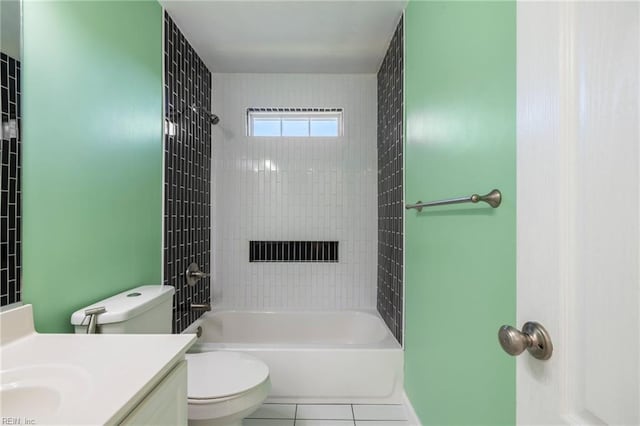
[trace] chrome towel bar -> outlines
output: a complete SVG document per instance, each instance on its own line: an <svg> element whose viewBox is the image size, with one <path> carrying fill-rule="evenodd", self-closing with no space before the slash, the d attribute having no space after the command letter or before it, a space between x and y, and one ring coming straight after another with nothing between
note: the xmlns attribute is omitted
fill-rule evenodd
<svg viewBox="0 0 640 426"><path fill-rule="evenodd" d="M429 207L471 202L472 203L485 202L493 208L497 208L501 203L501 191L495 189L485 195L474 194L469 196L429 202L424 202L419 201L415 204L410 204L405 207L407 210L411 209L415 209L420 213L424 207Z"/></svg>

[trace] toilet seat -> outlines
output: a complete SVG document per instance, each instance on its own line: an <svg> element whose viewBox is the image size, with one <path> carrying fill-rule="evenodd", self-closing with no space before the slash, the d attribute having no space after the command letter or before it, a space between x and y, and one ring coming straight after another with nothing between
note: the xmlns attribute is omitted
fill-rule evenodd
<svg viewBox="0 0 640 426"><path fill-rule="evenodd" d="M269 380L269 369L263 362L256 358L244 353L221 351L186 354L188 366L188 399L190 404L205 404L209 402L219 401L232 398L247 392Z"/></svg>

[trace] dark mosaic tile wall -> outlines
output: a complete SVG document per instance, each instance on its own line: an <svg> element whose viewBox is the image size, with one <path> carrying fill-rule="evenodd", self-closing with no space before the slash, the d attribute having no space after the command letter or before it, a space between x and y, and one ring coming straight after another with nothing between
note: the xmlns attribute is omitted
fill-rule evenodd
<svg viewBox="0 0 640 426"><path fill-rule="evenodd" d="M249 262L330 262L337 263L339 259L339 241L250 241L249 248Z"/></svg>
<svg viewBox="0 0 640 426"><path fill-rule="evenodd" d="M165 129L165 176L164 187L165 195L164 218L164 284L175 286L173 333L180 333L204 313L190 310L191 303L210 303L210 278L203 278L193 287L186 285L185 272L190 262L197 262L201 270L210 272L210 240L211 222L210 215L211 125L204 115L190 109L191 105L201 106L209 112L211 104L211 74L169 15L165 13L165 51L164 55L165 73L165 122L175 123L175 135L172 129Z"/></svg>
<svg viewBox="0 0 640 426"><path fill-rule="evenodd" d="M21 300L21 187L20 183L21 163L21 147L20 132L21 128L20 105L20 62L0 52L0 54L1 130L2 135L0 149L1 164L0 187L0 229L1 237L0 248L1 254L0 275L1 279L0 306L7 305Z"/></svg>
<svg viewBox="0 0 640 426"><path fill-rule="evenodd" d="M377 303L377 309L399 342L402 343L403 296L403 86L403 20L398 25L377 76L378 86L378 133L377 137L378 151L378 244Z"/></svg>

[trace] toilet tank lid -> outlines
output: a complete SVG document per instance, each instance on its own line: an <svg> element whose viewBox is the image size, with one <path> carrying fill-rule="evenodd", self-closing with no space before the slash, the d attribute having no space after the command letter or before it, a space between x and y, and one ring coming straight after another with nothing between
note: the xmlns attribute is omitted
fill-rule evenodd
<svg viewBox="0 0 640 426"><path fill-rule="evenodd" d="M131 319L152 308L172 297L175 292L174 287L162 285L145 285L125 291L111 297L102 300L80 309L71 315L71 325L88 325L88 318L85 318L85 311L88 309L104 306L107 312L98 315L97 320L97 324L105 324L122 322Z"/></svg>

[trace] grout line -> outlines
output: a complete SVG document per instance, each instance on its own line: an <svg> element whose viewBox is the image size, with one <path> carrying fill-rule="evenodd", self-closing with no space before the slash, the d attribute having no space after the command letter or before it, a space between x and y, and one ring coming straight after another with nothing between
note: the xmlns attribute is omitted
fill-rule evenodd
<svg viewBox="0 0 640 426"><path fill-rule="evenodd" d="M351 405L368 406L402 406L405 404L399 403L377 403L373 404L361 403L356 403Z"/></svg>
<svg viewBox="0 0 640 426"><path fill-rule="evenodd" d="M294 415L294 426L295 426L297 422L297 418L298 406L300 404L296 404L295 406Z"/></svg>
<svg viewBox="0 0 640 426"><path fill-rule="evenodd" d="M325 403L303 403L281 402L271 402L269 403L265 403L262 405L294 405L299 406L297 405L314 406L327 406L325 405L340 406L349 405L356 406L354 405L363 406L405 406L401 403L375 403L371 404L365 403L343 403L345 402L333 403L329 402Z"/></svg>
<svg viewBox="0 0 640 426"><path fill-rule="evenodd" d="M296 420L288 417L247 417L244 419L251 420L257 419L262 420Z"/></svg>
<svg viewBox="0 0 640 426"><path fill-rule="evenodd" d="M352 413L352 417L354 426L356 425L355 420L355 413L353 404L350 404L351 409Z"/></svg>

